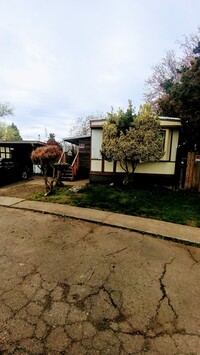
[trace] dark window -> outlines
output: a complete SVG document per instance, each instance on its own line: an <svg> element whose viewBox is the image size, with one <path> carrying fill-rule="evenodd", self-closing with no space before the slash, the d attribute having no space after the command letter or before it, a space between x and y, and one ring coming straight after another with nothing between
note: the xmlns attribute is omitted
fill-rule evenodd
<svg viewBox="0 0 200 355"><path fill-rule="evenodd" d="M162 136L163 144L163 148L164 150L165 144L166 130L161 130L160 133L161 138Z"/></svg>

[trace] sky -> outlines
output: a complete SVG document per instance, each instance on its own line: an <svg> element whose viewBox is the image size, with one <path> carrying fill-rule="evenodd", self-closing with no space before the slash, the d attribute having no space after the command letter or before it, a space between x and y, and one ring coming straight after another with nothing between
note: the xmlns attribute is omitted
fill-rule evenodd
<svg viewBox="0 0 200 355"><path fill-rule="evenodd" d="M9 123L14 122L19 129L23 139L46 140L50 133L55 133L57 141L68 136L78 118L93 114L110 112L112 106L116 110L121 107L126 109L130 98L137 110L144 101L145 82L152 73L153 66L160 63L167 50L174 49L178 54L179 48L177 41L183 40L183 36L197 33L200 20L200 0L194 0L55 0L0 0L0 102L9 102L14 108L14 115L5 121Z"/></svg>

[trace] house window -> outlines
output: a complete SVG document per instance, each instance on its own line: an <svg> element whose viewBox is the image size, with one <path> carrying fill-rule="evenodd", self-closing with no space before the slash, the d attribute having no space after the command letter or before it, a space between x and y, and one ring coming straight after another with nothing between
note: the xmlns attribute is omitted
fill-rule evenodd
<svg viewBox="0 0 200 355"><path fill-rule="evenodd" d="M166 130L161 130L160 133L161 138L162 136L163 146L163 150L165 147L165 140L166 134Z"/></svg>
<svg viewBox="0 0 200 355"><path fill-rule="evenodd" d="M8 147L0 147L0 158L9 159L13 158L12 157L11 149Z"/></svg>
<svg viewBox="0 0 200 355"><path fill-rule="evenodd" d="M101 151L102 141L102 130L100 129L93 129L92 132L92 142L95 142L95 144L92 144L91 158L94 159L102 159Z"/></svg>

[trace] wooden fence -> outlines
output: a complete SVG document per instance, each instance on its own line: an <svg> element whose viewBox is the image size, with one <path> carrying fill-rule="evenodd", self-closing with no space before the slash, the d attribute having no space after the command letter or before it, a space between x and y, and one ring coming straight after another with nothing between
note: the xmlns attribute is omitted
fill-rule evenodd
<svg viewBox="0 0 200 355"><path fill-rule="evenodd" d="M199 158L199 155L195 152L189 152L187 158L187 165L186 169L185 182L184 189L187 190L194 190L200 192L200 161L197 161L197 154Z"/></svg>

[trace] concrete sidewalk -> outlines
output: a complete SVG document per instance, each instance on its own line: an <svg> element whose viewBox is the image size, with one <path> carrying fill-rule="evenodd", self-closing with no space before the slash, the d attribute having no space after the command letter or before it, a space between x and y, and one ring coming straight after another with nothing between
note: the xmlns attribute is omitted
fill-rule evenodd
<svg viewBox="0 0 200 355"><path fill-rule="evenodd" d="M175 224L151 219L132 216L98 210L86 208L77 207L46 202L29 201L18 198L0 196L0 206L1 206L45 213L56 215L64 217L68 217L85 221L93 222L108 226L117 227L130 230L160 238L195 246L200 247L200 229L198 228Z"/></svg>

